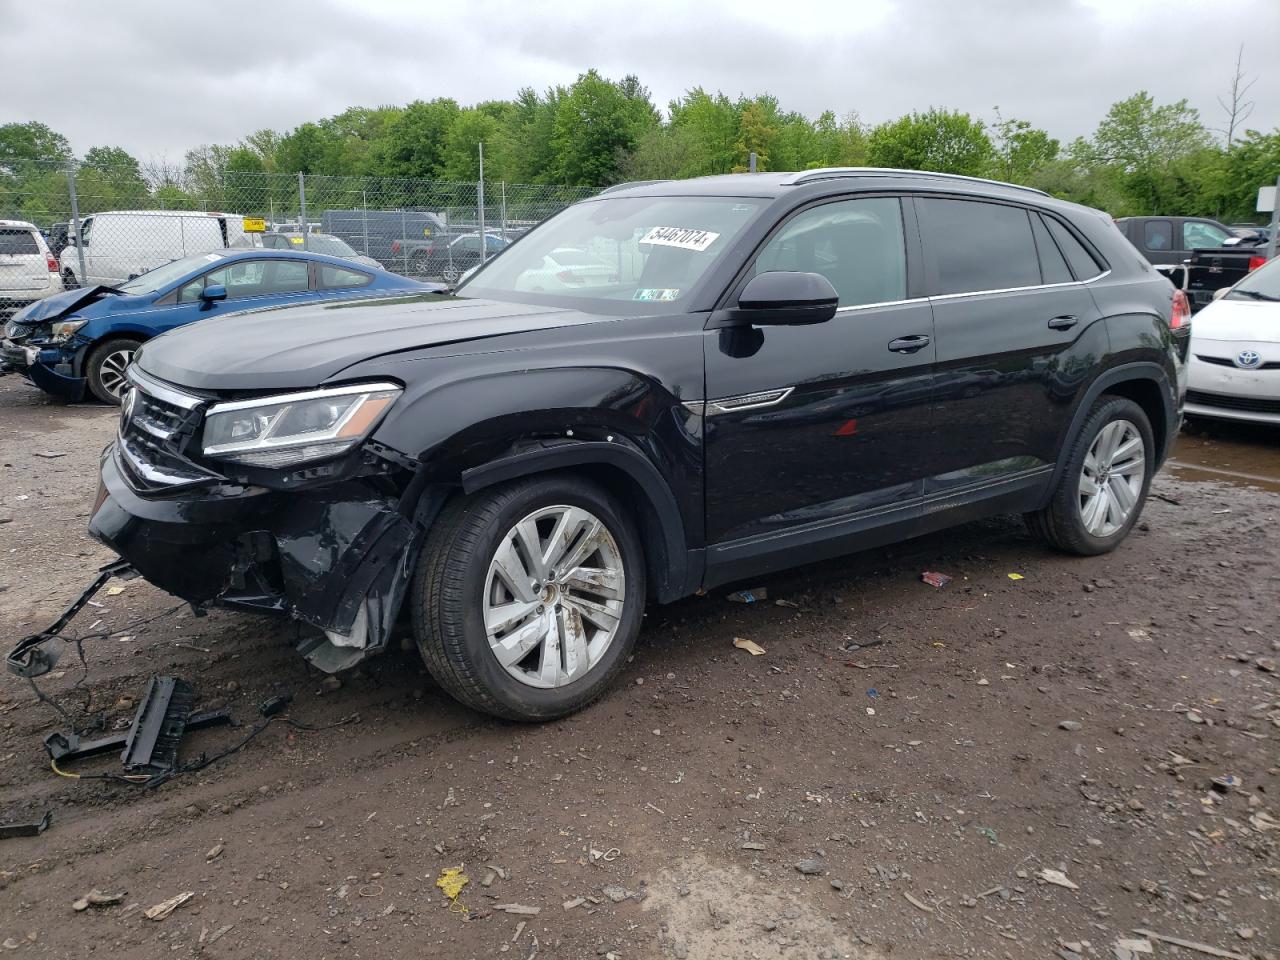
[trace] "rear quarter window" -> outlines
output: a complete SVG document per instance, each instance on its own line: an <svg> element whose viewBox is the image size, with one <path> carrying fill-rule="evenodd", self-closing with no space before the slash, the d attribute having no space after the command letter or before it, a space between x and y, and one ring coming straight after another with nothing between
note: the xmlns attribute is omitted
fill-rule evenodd
<svg viewBox="0 0 1280 960"><path fill-rule="evenodd" d="M0 228L0 254L11 255L37 255L42 252L33 232L29 229L17 228Z"/></svg>
<svg viewBox="0 0 1280 960"><path fill-rule="evenodd" d="M318 289L334 289L360 287L369 285L373 279L372 275L361 271L331 266L321 265L319 268Z"/></svg>
<svg viewBox="0 0 1280 960"><path fill-rule="evenodd" d="M1061 223L1051 216L1045 216L1045 220L1052 235L1070 266L1077 280L1086 280L1098 276L1107 269L1106 265L1098 262L1091 252Z"/></svg>

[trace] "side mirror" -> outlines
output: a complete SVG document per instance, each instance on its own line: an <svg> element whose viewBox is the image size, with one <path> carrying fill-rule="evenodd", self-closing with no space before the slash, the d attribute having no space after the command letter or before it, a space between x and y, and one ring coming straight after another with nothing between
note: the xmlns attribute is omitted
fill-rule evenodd
<svg viewBox="0 0 1280 960"><path fill-rule="evenodd" d="M722 312L728 322L755 325L803 325L825 322L834 317L838 306L838 294L828 279L817 273L777 271L762 273L752 278L743 289L736 306Z"/></svg>
<svg viewBox="0 0 1280 960"><path fill-rule="evenodd" d="M1230 291L1231 287L1226 287L1224 288L1219 288L1215 290L1212 296L1212 300L1216 301L1222 298Z"/></svg>
<svg viewBox="0 0 1280 960"><path fill-rule="evenodd" d="M211 306L214 301L221 301L227 299L227 291L224 285L220 284L212 284L205 287L200 294L200 299L206 307Z"/></svg>

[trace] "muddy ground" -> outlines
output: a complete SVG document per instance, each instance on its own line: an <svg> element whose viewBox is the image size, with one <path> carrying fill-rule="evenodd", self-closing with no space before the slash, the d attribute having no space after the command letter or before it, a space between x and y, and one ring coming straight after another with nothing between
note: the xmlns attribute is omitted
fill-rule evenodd
<svg viewBox="0 0 1280 960"><path fill-rule="evenodd" d="M88 643L89 679L77 692L74 655L41 687L71 705L121 721L153 672L189 678L204 705L226 704L247 725L268 696L294 694L290 716L321 731L272 724L238 753L154 790L54 775L40 741L63 722L15 677L0 678L0 820L27 819L51 808L54 823L41 837L0 840L0 955L39 957L575 958L1106 957L1138 928L1250 957L1280 957L1280 683L1273 672L1280 616L1280 433L1217 426L1185 434L1135 534L1113 555L1088 560L1052 555L1031 542L1016 519L995 521L763 580L767 603L730 604L724 591L649 611L637 653L612 693L577 717L536 727L502 723L459 708L432 685L413 652L394 651L331 689L292 652L288 626L220 611L198 620L184 610L137 629L128 625L169 608L171 600L139 580L84 612L79 629L126 629L126 636ZM110 556L84 533L98 452L111 436L114 412L93 405L63 406L9 376L0 380L0 635L5 645L48 622ZM183 757L224 750L247 731L221 728L190 736ZM452 910L435 879L459 865L470 879ZM71 902L93 888L123 898L76 913ZM185 891L195 896L159 921L143 911ZM924 569L955 577L940 590L919 581ZM1204 956L1155 940L1155 956ZM740 636L766 648L758 658L732 646ZM119 768L110 759L77 764L82 773ZM1211 780L1231 774L1241 782L1218 793ZM1059 870L1071 887L1041 879Z"/></svg>

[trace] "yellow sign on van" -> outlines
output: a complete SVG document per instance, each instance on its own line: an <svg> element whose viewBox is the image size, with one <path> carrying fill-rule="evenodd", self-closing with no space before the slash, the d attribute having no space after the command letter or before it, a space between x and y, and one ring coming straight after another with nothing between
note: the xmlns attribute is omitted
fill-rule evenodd
<svg viewBox="0 0 1280 960"><path fill-rule="evenodd" d="M266 231L266 221L262 218L250 218L246 217L243 221L243 229L246 233L251 232L257 232L261 233Z"/></svg>

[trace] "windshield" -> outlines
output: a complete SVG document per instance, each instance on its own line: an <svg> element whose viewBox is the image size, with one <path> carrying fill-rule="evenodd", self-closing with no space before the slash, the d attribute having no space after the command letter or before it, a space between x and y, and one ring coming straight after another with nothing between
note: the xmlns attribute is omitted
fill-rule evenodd
<svg viewBox="0 0 1280 960"><path fill-rule="evenodd" d="M463 284L459 295L542 303L617 313L652 314L689 310L689 294L765 203L756 199L680 196L674 197L608 198L578 203L531 231ZM613 271L602 277L584 278L565 269L564 256L576 257L581 265L594 262L607 264Z"/></svg>
<svg viewBox="0 0 1280 960"><path fill-rule="evenodd" d="M1225 299L1280 301L1280 257L1277 257L1248 274L1225 295Z"/></svg>
<svg viewBox="0 0 1280 960"><path fill-rule="evenodd" d="M137 296L155 293L173 284L193 271L213 264L224 258L218 253L203 253L176 260L157 267L121 285L117 288L121 293Z"/></svg>
<svg viewBox="0 0 1280 960"><path fill-rule="evenodd" d="M312 234L306 238L306 248L309 252L344 258L352 258L358 255L355 250L344 241L337 237ZM299 237L299 245L294 249L302 249Z"/></svg>

